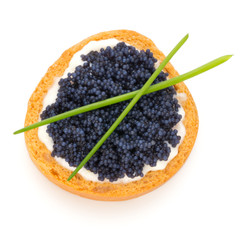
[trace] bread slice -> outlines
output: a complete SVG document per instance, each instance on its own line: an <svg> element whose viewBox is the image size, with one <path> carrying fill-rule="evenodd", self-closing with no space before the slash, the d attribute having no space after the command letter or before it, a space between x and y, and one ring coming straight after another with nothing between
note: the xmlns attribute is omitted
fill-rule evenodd
<svg viewBox="0 0 240 240"><path fill-rule="evenodd" d="M147 193L155 189L164 183L178 171L184 163L192 150L197 134L199 122L197 110L193 99L189 91L184 83L180 83L175 86L177 92L186 94L187 99L182 105L185 111L184 125L186 129L186 134L184 140L180 146L178 155L170 161L164 170L152 171L148 172L142 179L124 184L122 183L116 184L108 182L94 182L85 180L79 173L72 180L68 181L66 180L72 172L57 163L55 159L51 157L51 153L42 142L38 139L38 129L34 129L24 133L27 148L31 158L40 171L50 180L62 188L77 195L91 199L107 201L117 201L135 198ZM48 90L53 83L55 77L61 77L68 66L71 59L76 52L82 49L85 45L91 41L95 41L113 38L127 43L139 49L150 49L153 53L155 58L161 61L165 58L164 54L160 51L150 39L136 32L127 30L113 30L115 31L102 32L92 36L84 40L65 51L57 61L51 66L34 91L28 103L28 107L25 122L25 126L32 124L38 121L43 105L43 100ZM169 62L165 67L165 71L169 73L170 78L177 76L178 73Z"/></svg>

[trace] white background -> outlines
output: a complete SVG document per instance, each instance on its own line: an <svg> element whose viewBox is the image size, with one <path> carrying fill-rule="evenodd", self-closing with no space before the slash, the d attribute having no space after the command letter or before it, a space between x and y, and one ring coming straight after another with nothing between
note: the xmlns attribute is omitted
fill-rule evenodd
<svg viewBox="0 0 240 240"><path fill-rule="evenodd" d="M135 239L240 239L239 227L240 223L240 165L239 94L239 63L240 44L239 31L239 8L237 0L165 1L69 1L22 1L2 1L0 8L1 36L0 40L1 76L0 94L1 114L1 180L0 239L7 239ZM235 54L229 61L218 67L186 82L194 98L199 112L200 126L197 141L189 158L180 171L164 185L153 192L134 200L119 202L102 202L85 199L67 192L47 180L37 169L30 159L25 146L23 134L15 136L11 133L23 126L28 99L49 66L57 60L63 51L86 37L99 32L114 29L127 29L134 30L151 38L166 55L187 32L191 36L171 61L180 74L185 72L223 55Z"/></svg>

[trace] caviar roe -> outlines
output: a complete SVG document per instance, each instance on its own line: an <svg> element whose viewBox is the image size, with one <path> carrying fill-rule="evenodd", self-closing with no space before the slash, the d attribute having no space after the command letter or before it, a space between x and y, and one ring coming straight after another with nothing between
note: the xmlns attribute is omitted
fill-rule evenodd
<svg viewBox="0 0 240 240"><path fill-rule="evenodd" d="M178 100L173 96L177 94L173 86L165 89L143 96L106 141L90 160L85 164L85 168L98 175L100 181L107 179L112 182L118 180L126 175L131 178L138 176L144 176L142 172L144 165L156 166L157 161L167 161L171 150L168 144L175 148L180 141L177 130L171 129L181 120L181 116L178 112L179 107ZM138 51L133 46L129 46L122 42L111 48L101 49L100 52L92 51L86 55L80 55L85 64L76 67L75 72L69 73L67 78L60 79L59 84L60 86L55 103L48 105L41 115L41 119L45 119L70 110L102 100L133 91L141 88L155 70L154 65L157 61L149 49ZM70 165L76 167L91 150L127 106L129 101L123 102L78 115L52 123L47 126L47 132L54 142L52 156L64 158ZM167 73L161 72L154 82L155 84L166 80Z"/></svg>

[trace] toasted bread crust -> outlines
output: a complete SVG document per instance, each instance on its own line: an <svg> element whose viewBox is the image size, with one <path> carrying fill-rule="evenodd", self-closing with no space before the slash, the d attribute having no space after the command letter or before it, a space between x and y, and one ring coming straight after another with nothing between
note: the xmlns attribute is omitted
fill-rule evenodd
<svg viewBox="0 0 240 240"><path fill-rule="evenodd" d="M184 123L186 130L186 135L182 143L179 148L179 152L177 156L169 162L164 170L152 171L148 172L141 180L131 182L126 184L120 183L119 184L95 182L85 180L79 173L70 181L66 180L72 172L60 165L51 157L51 153L42 142L38 139L38 128L25 132L25 139L28 151L32 160L41 172L50 180L62 188L77 195L91 199L107 201L116 201L125 200L138 197L155 189L164 183L176 173L185 162L191 151L195 142L198 130L198 113L193 99L189 91L184 83L180 83L174 86L178 92L183 92L187 95L187 99L182 105L185 111L185 116ZM162 61L165 57L163 53L159 51L153 42L146 37L136 32L127 30L115 30L113 31L103 32L92 36L84 40L65 51L57 61L50 67L45 75L41 80L32 95L28 103L28 107L25 122L25 126L32 124L38 121L43 105L43 100L48 90L53 83L55 77L61 77L68 66L73 55L84 47L88 42L114 38L127 43L139 49L145 50L149 48L153 53L154 57ZM169 62L164 69L168 72L170 78L177 76L178 73Z"/></svg>

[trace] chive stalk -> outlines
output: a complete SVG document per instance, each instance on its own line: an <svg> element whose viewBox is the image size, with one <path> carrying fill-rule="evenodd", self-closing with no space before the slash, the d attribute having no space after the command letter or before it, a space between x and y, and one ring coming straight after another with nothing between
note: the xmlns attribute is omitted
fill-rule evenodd
<svg viewBox="0 0 240 240"><path fill-rule="evenodd" d="M144 93L150 86L163 69L170 60L174 55L186 41L188 38L188 33L175 47L163 61L159 66L157 69L147 81L144 85L137 93L133 98L126 108L124 110L113 124L109 129L103 136L99 141L77 167L72 173L66 181L70 181L77 173L88 161L102 145L117 127L125 117L138 101Z"/></svg>
<svg viewBox="0 0 240 240"><path fill-rule="evenodd" d="M18 134L35 128L49 124L66 118L86 112L114 104L131 99L137 94L139 90L137 90L132 92L121 95L97 102L84 106L65 112L33 124L18 130L14 132L14 134ZM184 81L193 77L209 70L225 62L233 56L231 55L226 55L221 57L220 57L197 68L179 76L175 77L163 82L153 85L148 88L146 92L142 93L145 95L153 92L158 91L176 84L180 82Z"/></svg>

